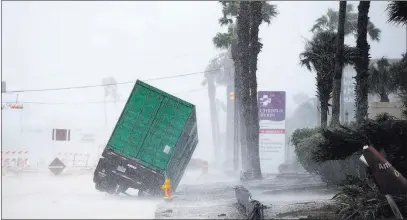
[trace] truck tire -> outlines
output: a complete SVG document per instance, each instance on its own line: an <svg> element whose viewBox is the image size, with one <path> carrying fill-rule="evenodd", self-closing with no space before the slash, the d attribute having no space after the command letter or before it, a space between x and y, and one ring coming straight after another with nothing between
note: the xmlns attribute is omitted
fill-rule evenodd
<svg viewBox="0 0 407 220"><path fill-rule="evenodd" d="M104 192L105 190L100 183L96 183L95 185L95 189L99 191Z"/></svg>
<svg viewBox="0 0 407 220"><path fill-rule="evenodd" d="M101 182L101 186L104 190L106 192L109 194L114 194L116 192L117 184L113 181L111 181L105 180Z"/></svg>
<svg viewBox="0 0 407 220"><path fill-rule="evenodd" d="M124 193L129 189L129 186L126 184L123 184L119 185L119 186L117 190L117 194Z"/></svg>

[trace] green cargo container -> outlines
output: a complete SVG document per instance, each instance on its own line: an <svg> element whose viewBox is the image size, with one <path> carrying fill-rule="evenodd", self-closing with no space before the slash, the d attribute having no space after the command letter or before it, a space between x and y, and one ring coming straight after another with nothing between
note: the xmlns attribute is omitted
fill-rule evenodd
<svg viewBox="0 0 407 220"><path fill-rule="evenodd" d="M172 181L175 190L186 168L198 142L195 106L189 103L138 80L135 85L109 140L96 170L94 181L100 191L103 178L113 178L115 183L104 183L105 188L110 188L105 185L124 185L120 182L125 182L124 190L129 187L141 189L143 191L148 191L152 194L156 194L164 180L165 176L169 177ZM112 170L113 177L106 175L106 170ZM104 174L100 174L100 170L104 170Z"/></svg>

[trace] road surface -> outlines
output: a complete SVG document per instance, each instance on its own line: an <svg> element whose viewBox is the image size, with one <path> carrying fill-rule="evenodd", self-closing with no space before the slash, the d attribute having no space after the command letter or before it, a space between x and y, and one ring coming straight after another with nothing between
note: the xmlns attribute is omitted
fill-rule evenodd
<svg viewBox="0 0 407 220"><path fill-rule="evenodd" d="M80 218L129 219L153 219L158 205L164 201L160 198L154 199L147 199L138 197L118 196L107 195L96 190L92 181L93 173L77 175L77 174L57 176L53 176L49 171L45 170L37 174L29 174L25 173L20 176L13 175L2 177L2 218L35 218L39 219L48 218ZM180 186L186 184L190 185L211 183L219 181L226 181L230 179L224 175L202 175L202 171L193 171L191 172L186 172L181 182ZM130 191L130 194L136 195L137 191Z"/></svg>
<svg viewBox="0 0 407 220"><path fill-rule="evenodd" d="M153 218L158 204L162 202L162 199L142 199L137 197L117 196L110 196L95 190L93 180L92 182L93 174L62 176L52 176L48 173L41 174L25 174L21 176L7 176L2 178L2 218L18 218L22 219L26 218L49 219L72 218L76 218L125 219L149 219Z"/></svg>
<svg viewBox="0 0 407 220"><path fill-rule="evenodd" d="M53 176L48 172L33 174L24 174L20 176L7 176L2 178L2 218L17 218L56 219L67 218L76 219L80 218L119 219L142 219L165 218L205 218L220 219L231 218L238 219L243 218L237 210L233 187L240 183L237 177L232 178L220 173L203 174L199 171L185 173L178 190L172 203L164 203L162 198L147 198L107 195L96 190L92 181L93 173L78 175ZM332 192L324 192L320 193L303 191L290 193L284 192L280 193L276 192L265 195L266 188L258 192L252 191L252 196L272 208L266 211L269 217L274 217L279 213L295 210L298 208L298 202L303 203L319 201L323 203L332 197ZM278 189L283 186L288 187L298 181L283 181L277 178L266 184L267 188ZM136 190L130 193L136 195ZM300 181L302 185L307 181Z"/></svg>

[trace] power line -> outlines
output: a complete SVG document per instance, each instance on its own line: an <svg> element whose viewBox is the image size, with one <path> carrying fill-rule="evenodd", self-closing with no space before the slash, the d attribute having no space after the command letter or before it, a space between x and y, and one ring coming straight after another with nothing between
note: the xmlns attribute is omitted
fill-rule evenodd
<svg viewBox="0 0 407 220"><path fill-rule="evenodd" d="M35 77L32 79L42 79L48 77L56 77L65 76L67 75L76 77L81 74L79 73L73 73L75 74L69 73L59 73L59 74L41 75L32 75ZM167 59L172 59L170 58L177 60L178 58L189 57L200 54L202 54L201 52L198 52L194 53L186 53L171 57L165 56L163 56ZM143 62L148 61L155 61L157 60L157 56L153 56L149 57L146 57L148 58L147 60L143 60ZM132 59L132 61L136 61L140 59ZM143 56L143 58L147 58L144 56ZM151 58L152 60L149 59Z"/></svg>
<svg viewBox="0 0 407 220"><path fill-rule="evenodd" d="M55 88L41 89L37 89L21 90L17 90L7 91L4 93L14 93L33 92L52 91L66 90L77 89L83 89L87 88L100 87L114 85L118 85L135 83L137 81L132 80L132 81L121 82L115 83L102 84L94 85L77 86L71 87ZM195 72L184 74L177 75L164 77L153 78L142 80L143 81L150 81L166 79L184 77L194 75L215 72L223 69L214 69L216 70L203 71L199 72Z"/></svg>
<svg viewBox="0 0 407 220"><path fill-rule="evenodd" d="M120 99L122 100L110 101L97 101L79 102L70 102L72 103L64 102L32 102L26 101L28 102L22 101L18 101L18 104L31 104L48 105L54 105L71 104L75 105L82 104L95 104L110 103L121 102L125 102L128 100L126 99ZM173 95L184 94L189 93L206 90L207 88L206 86L205 88L195 89L177 93L173 93ZM2 102L2 104L17 104L16 102Z"/></svg>

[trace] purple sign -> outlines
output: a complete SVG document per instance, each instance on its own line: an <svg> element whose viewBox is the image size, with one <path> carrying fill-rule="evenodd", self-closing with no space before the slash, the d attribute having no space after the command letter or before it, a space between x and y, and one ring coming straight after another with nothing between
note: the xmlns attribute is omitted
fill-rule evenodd
<svg viewBox="0 0 407 220"><path fill-rule="evenodd" d="M259 120L281 121L285 120L285 91L258 91L258 98L259 116Z"/></svg>

